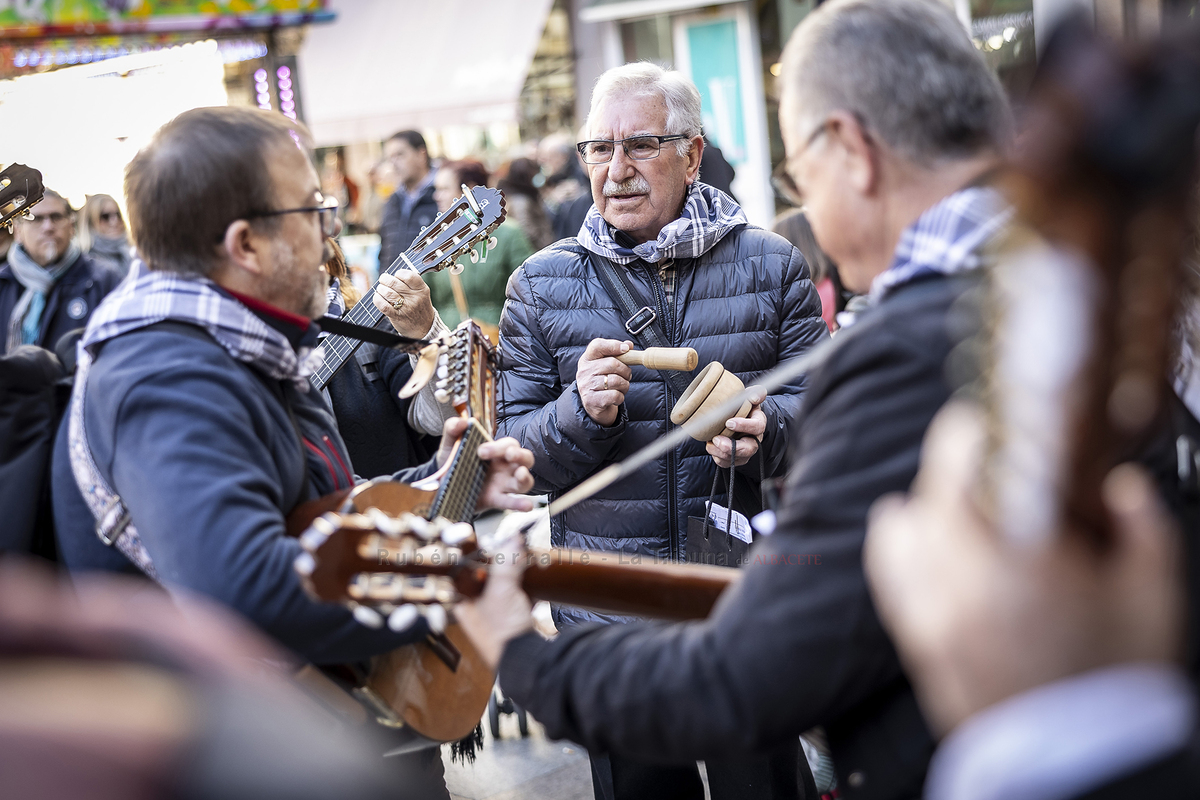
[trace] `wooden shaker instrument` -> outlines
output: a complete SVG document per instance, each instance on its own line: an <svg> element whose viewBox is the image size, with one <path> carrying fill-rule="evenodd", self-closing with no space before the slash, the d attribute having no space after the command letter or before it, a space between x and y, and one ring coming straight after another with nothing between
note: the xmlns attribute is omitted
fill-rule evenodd
<svg viewBox="0 0 1200 800"><path fill-rule="evenodd" d="M658 347L650 347L643 350L632 350L617 357L619 361L627 365L639 365L650 369L663 370L692 371L698 365L698 353L692 348Z"/></svg>
<svg viewBox="0 0 1200 800"><path fill-rule="evenodd" d="M744 383L733 373L728 371L717 361L708 364L691 383L672 410L670 416L671 423L683 425L693 418L704 415L744 389ZM753 406L750 401L746 399L736 413L725 416L692 433L692 438L702 442L708 442L718 435L731 437L734 433L725 426L725 421L735 417L748 417Z"/></svg>

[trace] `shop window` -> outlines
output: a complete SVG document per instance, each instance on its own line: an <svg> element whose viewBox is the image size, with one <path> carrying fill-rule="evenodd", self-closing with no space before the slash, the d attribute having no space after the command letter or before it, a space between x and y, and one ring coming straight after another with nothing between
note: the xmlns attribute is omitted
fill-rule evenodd
<svg viewBox="0 0 1200 800"><path fill-rule="evenodd" d="M671 19L669 15L663 14L652 17L621 23L620 29L624 56L626 62L649 60L664 66L671 66L674 60L673 55Z"/></svg>

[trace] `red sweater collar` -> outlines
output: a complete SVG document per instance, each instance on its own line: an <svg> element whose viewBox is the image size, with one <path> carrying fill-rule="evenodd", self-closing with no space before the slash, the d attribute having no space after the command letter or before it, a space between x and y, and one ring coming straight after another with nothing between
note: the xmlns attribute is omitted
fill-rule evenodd
<svg viewBox="0 0 1200 800"><path fill-rule="evenodd" d="M296 327L301 332L307 332L313 321L305 317L292 313L267 303L257 298L225 288L227 292L253 311Z"/></svg>

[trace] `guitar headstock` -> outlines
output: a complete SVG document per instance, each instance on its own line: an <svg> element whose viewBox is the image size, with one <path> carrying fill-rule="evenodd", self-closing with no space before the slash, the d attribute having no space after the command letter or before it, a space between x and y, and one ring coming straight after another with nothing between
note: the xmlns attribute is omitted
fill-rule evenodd
<svg viewBox="0 0 1200 800"><path fill-rule="evenodd" d="M293 563L308 593L319 601L341 603L351 608L361 623L377 628L385 624L397 631L408 629L418 616L425 616L434 632L439 632L446 622L446 607L467 596L478 596L486 580L486 561L469 523L454 523L437 516L432 521L406 512L395 518L373 508L362 514L329 513L319 518L298 538L304 552Z"/></svg>
<svg viewBox="0 0 1200 800"><path fill-rule="evenodd" d="M7 226L11 232L13 219L24 214L43 198L44 188L40 171L21 164L13 163L0 172L0 226Z"/></svg>
<svg viewBox="0 0 1200 800"><path fill-rule="evenodd" d="M409 248L388 271L410 266L419 272L436 271L453 266L460 257L473 254L475 244L489 241L490 235L506 218L506 207L501 190L480 186L468 190L421 232Z"/></svg>
<svg viewBox="0 0 1200 800"><path fill-rule="evenodd" d="M495 348L476 323L467 319L438 342L438 360L436 372L435 397L440 403L450 403L460 415L476 419L489 434L496 429L495 400L497 361Z"/></svg>
<svg viewBox="0 0 1200 800"><path fill-rule="evenodd" d="M1175 329L1183 293L1191 191L1195 181L1199 70L1194 61L1169 49L1131 53L1077 30L1053 39L1031 93L1023 149L1001 182L1022 219L998 254L984 302L984 330L977 345L984 364L979 384L987 424L982 503L998 528L1014 541L1039 544L1063 529L1078 533L1103 548L1110 538L1110 523L1101 498L1101 486L1110 469L1131 457L1161 418L1176 350Z"/></svg>

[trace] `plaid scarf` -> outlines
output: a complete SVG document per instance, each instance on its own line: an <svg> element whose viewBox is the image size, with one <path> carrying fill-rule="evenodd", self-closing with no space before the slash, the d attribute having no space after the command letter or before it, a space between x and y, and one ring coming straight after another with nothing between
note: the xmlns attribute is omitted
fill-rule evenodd
<svg viewBox="0 0 1200 800"><path fill-rule="evenodd" d="M583 247L618 264L628 264L639 259L651 264L656 264L667 258L697 258L712 249L722 238L735 229L748 224L748 220L739 205L728 195L706 184L696 181L690 187L680 217L666 225L660 232L657 239L628 248L621 245L615 240L611 227L601 216L594 204L591 208L577 237Z"/></svg>
<svg viewBox="0 0 1200 800"><path fill-rule="evenodd" d="M307 377L317 366L320 349L302 348L298 354L283 334L270 327L238 301L217 290L216 284L203 276L145 269L139 262L135 262L131 278L125 281L98 306L88 325L80 346L91 355L99 344L120 335L164 321L183 322L201 327L234 358L250 364L273 379L291 380L300 391L306 391L309 385Z"/></svg>
<svg viewBox="0 0 1200 800"><path fill-rule="evenodd" d="M217 290L215 283L201 276L149 270L135 259L129 277L103 301L92 316L80 345L69 420L69 448L72 470L83 497L96 522L96 532L104 543L115 547L148 576L158 581L156 569L122 500L100 472L88 443L84 411L87 394L87 381L97 345L118 336L167 320L200 326L235 359L246 362L275 379L292 381L301 392L309 389L308 375L320 361L321 348L303 348L298 354L284 335L267 325L241 303Z"/></svg>
<svg viewBox="0 0 1200 800"><path fill-rule="evenodd" d="M930 274L951 274L978 268L984 263L980 250L985 243L1004 228L1013 217L1013 211L997 190L987 187L969 187L948 196L924 212L902 234L890 266L873 280L869 295L872 304L876 303L894 289L922 276Z"/></svg>

